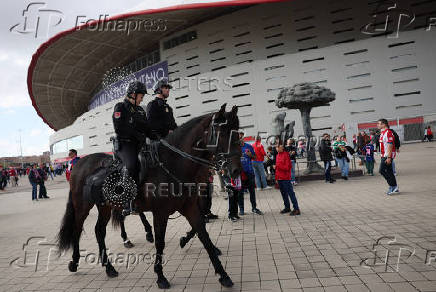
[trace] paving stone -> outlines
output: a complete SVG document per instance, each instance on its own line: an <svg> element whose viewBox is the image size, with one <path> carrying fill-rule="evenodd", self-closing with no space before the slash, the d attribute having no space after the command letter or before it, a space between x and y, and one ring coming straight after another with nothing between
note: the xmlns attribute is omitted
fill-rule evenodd
<svg viewBox="0 0 436 292"><path fill-rule="evenodd" d="M295 189L303 214L294 218L278 214L283 204L278 189L257 192L257 202L264 215L259 216L248 213L236 224L226 220L228 202L220 196L214 196L212 210L221 217L206 226L212 241L224 253L219 258L235 284L232 291L381 291L436 291L436 264L426 265L425 260L427 249L436 249L436 209L434 188L436 160L427 159L434 156L434 150L424 147L428 144L406 144L397 159L401 194L389 197L384 194L386 183L380 176L351 178L347 181L339 181L332 185L319 181L302 182ZM146 242L144 230L138 216L128 216L125 221L127 232L135 246L127 251L120 240L120 231L107 227L106 245L113 254L149 254L151 259L125 268L125 263L114 264L120 274L117 278L109 279L101 266L85 261L83 256L77 273L70 273L66 267L71 259L71 251L57 259L50 259L49 270L44 269L48 263L46 255L42 257L37 272L33 267L15 268L8 265L13 258L23 257L23 245L30 236L42 236L50 239L55 238L64 212L68 191L64 177L59 177L55 183L47 186L52 199L34 204L29 201L29 191L0 194L0 213L2 217L2 234L8 235L0 238L0 289L7 291L99 291L162 291L157 288L152 256L155 252L154 245ZM221 287L207 253L198 238L194 237L182 250L179 246L179 239L190 229L185 218L169 220L166 236L164 273L172 285L171 291L228 291ZM383 265L372 266L368 264L374 256L373 246L382 236L394 236L397 243L408 245L416 250L415 256L401 258L396 272L398 247L390 246L391 251L387 268ZM95 207L86 219L80 244L83 254L98 251L94 231L97 214ZM378 255L377 264L382 263L382 254ZM44 226L35 225L42 217ZM152 216L146 212L147 219L152 223ZM245 203L249 205L249 197L245 194Z"/></svg>

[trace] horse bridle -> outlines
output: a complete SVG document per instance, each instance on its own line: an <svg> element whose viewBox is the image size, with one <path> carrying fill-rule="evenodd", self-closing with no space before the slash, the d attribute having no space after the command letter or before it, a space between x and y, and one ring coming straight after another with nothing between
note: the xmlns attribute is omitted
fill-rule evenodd
<svg viewBox="0 0 436 292"><path fill-rule="evenodd" d="M228 166L231 158L235 156L240 156L240 153L227 153L223 152L217 153L213 153L215 158L213 162L197 156L188 153L170 144L164 139L160 139L160 143L167 148L177 154L184 158L189 160L197 164L213 169L216 171L226 170L229 174ZM207 148L214 148L216 152L218 148L219 137L220 131L217 131L216 127L220 127L228 123L226 119L224 123L217 123L215 120L215 114L211 118L210 130L208 131L208 135L206 148L193 148L198 151L211 151ZM180 183L180 181L162 164L164 163L159 162L160 167L166 172ZM230 134L229 149L231 142L231 136ZM210 145L215 145L212 147L208 146Z"/></svg>

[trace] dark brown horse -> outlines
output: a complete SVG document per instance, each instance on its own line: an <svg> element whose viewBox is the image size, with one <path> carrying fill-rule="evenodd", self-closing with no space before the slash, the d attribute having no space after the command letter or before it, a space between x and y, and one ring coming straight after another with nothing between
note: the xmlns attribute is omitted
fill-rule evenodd
<svg viewBox="0 0 436 292"><path fill-rule="evenodd" d="M216 272L220 275L219 281L224 287L229 287L234 284L224 269L217 255L217 248L213 245L207 232L202 214L202 192L197 192L193 185L200 189L202 184L206 184L208 180L208 171L215 156L219 161L219 165L225 163L232 178L239 175L241 167L240 160L241 151L238 136L239 121L237 115L237 107L233 107L230 112L225 112L225 103L218 112L197 117L180 126L159 145L158 152L161 163L160 167L148 173L146 183L142 185L135 201L136 209L141 212L152 211L155 237L156 256L154 270L158 277L157 282L159 288L169 288L170 284L164 276L162 266L162 256L165 245L165 234L169 216L177 211L185 217L198 236L207 251ZM60 252L73 248L72 260L68 267L71 272L76 272L80 256L79 251L79 242L84 222L94 204L83 199L83 186L87 177L101 167L107 167L112 161L111 156L101 153L95 153L82 158L73 169L71 174L69 198L64 216L58 236L58 244ZM118 273L108 259L105 242L106 227L111 217L111 205L98 206L98 219L94 229L98 243L100 259L109 277L116 277ZM166 189L167 191L152 190L155 188Z"/></svg>

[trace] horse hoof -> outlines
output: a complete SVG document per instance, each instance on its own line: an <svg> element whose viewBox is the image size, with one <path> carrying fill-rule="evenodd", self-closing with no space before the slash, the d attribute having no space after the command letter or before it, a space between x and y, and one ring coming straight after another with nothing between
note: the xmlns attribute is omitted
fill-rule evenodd
<svg viewBox="0 0 436 292"><path fill-rule="evenodd" d="M222 277L219 279L219 283L220 282L222 286L227 287L232 287L234 285L232 281L228 275Z"/></svg>
<svg viewBox="0 0 436 292"><path fill-rule="evenodd" d="M146 236L146 240L151 243L155 242L154 241L153 233L151 232L147 232Z"/></svg>
<svg viewBox="0 0 436 292"><path fill-rule="evenodd" d="M68 266L69 271L72 272L77 272L78 264L73 262L74 261L70 261L69 265Z"/></svg>
<svg viewBox="0 0 436 292"><path fill-rule="evenodd" d="M107 266L106 269L106 273L109 278L113 278L118 276L118 273L113 266Z"/></svg>
<svg viewBox="0 0 436 292"><path fill-rule="evenodd" d="M221 250L219 248L215 247L214 251L215 249L215 253L217 256L221 256L222 254Z"/></svg>
<svg viewBox="0 0 436 292"><path fill-rule="evenodd" d="M189 241L185 238L187 237L181 237L180 240L180 247L182 248L186 247L185 246L188 242Z"/></svg>
<svg viewBox="0 0 436 292"><path fill-rule="evenodd" d="M125 242L124 243L124 247L129 248L135 247L134 246L134 244L129 240Z"/></svg>
<svg viewBox="0 0 436 292"><path fill-rule="evenodd" d="M161 289L169 289L170 287L170 285L168 281L165 277L162 278L157 280L158 287Z"/></svg>

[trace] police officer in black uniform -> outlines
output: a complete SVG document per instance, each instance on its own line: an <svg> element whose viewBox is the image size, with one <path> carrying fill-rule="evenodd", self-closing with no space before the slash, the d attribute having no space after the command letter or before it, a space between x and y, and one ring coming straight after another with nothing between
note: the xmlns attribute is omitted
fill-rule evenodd
<svg viewBox="0 0 436 292"><path fill-rule="evenodd" d="M117 103L114 108L113 118L113 122L119 148L116 152L116 154L121 160L127 169L129 175L133 178L137 185L139 181L138 172L139 174L139 167L138 154L147 136L150 136L150 130L144 109L139 105L142 101L144 96L147 92L146 87L142 82L134 81L129 84L127 90L127 94L123 102ZM132 201L123 211L124 216L132 213Z"/></svg>
<svg viewBox="0 0 436 292"><path fill-rule="evenodd" d="M166 100L169 96L169 92L172 87L165 78L157 82L154 87L154 92L156 95L155 99L148 103L146 110L148 122L151 129L153 139L157 139L164 138L172 131L178 127L173 116L173 112L172 108L168 105Z"/></svg>

